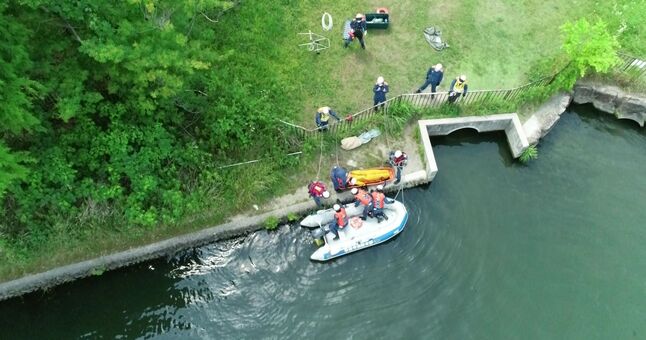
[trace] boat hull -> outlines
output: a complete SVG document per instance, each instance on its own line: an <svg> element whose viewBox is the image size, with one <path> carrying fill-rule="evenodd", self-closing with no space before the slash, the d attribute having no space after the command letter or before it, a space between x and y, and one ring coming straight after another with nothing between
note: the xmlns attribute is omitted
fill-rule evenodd
<svg viewBox="0 0 646 340"><path fill-rule="evenodd" d="M325 244L314 252L309 259L324 262L363 249L385 242L397 235L405 228L408 218L408 213L405 207L401 202L396 201L385 206L384 211L389 219L379 223L374 219L369 218L360 229L355 229L349 226L339 231L340 236L339 240L333 240L333 233L328 233L325 237ZM354 216L350 213L349 216Z"/></svg>

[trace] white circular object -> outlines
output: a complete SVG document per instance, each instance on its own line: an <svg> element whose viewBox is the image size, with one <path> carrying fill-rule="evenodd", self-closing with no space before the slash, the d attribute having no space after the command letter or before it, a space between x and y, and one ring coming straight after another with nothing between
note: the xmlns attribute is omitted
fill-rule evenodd
<svg viewBox="0 0 646 340"><path fill-rule="evenodd" d="M322 17L322 26L323 30L328 31L330 31L331 30L333 26L333 22L332 17L329 13L325 12Z"/></svg>

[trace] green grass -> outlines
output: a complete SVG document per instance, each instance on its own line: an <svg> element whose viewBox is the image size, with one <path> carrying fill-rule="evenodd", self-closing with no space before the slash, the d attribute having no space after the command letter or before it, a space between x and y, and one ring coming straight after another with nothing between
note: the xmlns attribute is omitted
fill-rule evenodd
<svg viewBox="0 0 646 340"><path fill-rule="evenodd" d="M445 79L439 89L446 92L452 78L460 74L468 75L470 89L499 89L515 87L527 83L530 68L541 60L558 54L561 41L558 27L567 21L578 17L592 9L595 3L588 1L533 0L523 1L420 1L404 0L384 4L391 10L391 26L386 30L371 29L366 39L367 49L363 52L356 42L347 49L343 49L341 37L343 21L358 12L368 12L377 7L377 2L365 1L339 4L335 1L301 1L290 6L293 12L298 14L282 34L289 38L283 40L284 48L295 59L301 59L299 68L293 72L309 75L308 80L295 90L301 101L295 113L299 123L312 128L314 111L318 106L329 105L343 114L356 112L372 105L372 85L379 74L384 76L391 87L390 96L411 92L421 84L430 65L440 62L445 66ZM331 41L331 48L318 55L296 46L305 41L295 34L308 31L325 34ZM429 25L437 25L442 29L444 38L450 45L449 49L439 52L430 48L424 39L422 30ZM325 10L333 16L334 26L331 32L323 32L320 25L321 15Z"/></svg>

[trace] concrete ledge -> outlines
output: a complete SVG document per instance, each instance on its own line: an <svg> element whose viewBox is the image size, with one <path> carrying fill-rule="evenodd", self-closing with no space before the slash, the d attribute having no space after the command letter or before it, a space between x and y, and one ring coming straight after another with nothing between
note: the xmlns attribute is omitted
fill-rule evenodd
<svg viewBox="0 0 646 340"><path fill-rule="evenodd" d="M100 273L120 268L158 258L172 255L179 251L250 233L264 228L263 224L267 218L273 216L284 219L289 213L302 215L316 209L316 204L305 194L301 194L302 201L298 202L292 197L288 197L291 202L271 211L252 216L242 215L234 217L227 223L196 232L121 252L53 269L45 272L27 276L11 281L0 283L0 301L38 290L45 289L93 275L93 273ZM401 183L397 185L389 184L384 188L385 191L392 192L422 184L428 183L426 171L422 169L406 168L413 171L402 175ZM337 198L344 202L350 202L353 198L349 192L344 192L339 194L333 193L332 203Z"/></svg>
<svg viewBox="0 0 646 340"><path fill-rule="evenodd" d="M45 289L81 278L93 275L94 272L102 272L112 270L153 259L174 254L178 251L200 246L217 241L241 235L261 229L264 221L271 216L283 217L290 213L302 214L316 207L310 199L304 202L295 204L279 209L253 216L246 216L235 218L229 222L218 226L137 248L53 269L45 272L27 276L0 284L0 301L41 289Z"/></svg>
<svg viewBox="0 0 646 340"><path fill-rule="evenodd" d="M457 130L467 128L473 129L479 132L504 131L506 135L513 157L516 158L520 156L525 149L530 146L521 123L516 113L509 114L503 114L484 116L452 118L447 118L427 120L419 120L418 124L423 143L426 160L426 171L428 176L428 180L432 181L438 170L430 140L430 136L440 136L447 135Z"/></svg>

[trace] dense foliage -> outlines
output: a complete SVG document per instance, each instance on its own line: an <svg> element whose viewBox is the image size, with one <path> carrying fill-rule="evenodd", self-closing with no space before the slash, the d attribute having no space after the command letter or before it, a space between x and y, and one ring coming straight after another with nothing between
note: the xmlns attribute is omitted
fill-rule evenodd
<svg viewBox="0 0 646 340"><path fill-rule="evenodd" d="M272 68L248 70L245 64L258 57L239 54L250 46L240 44L239 49L225 48L229 30L251 27L254 23L238 22L234 27L217 25L223 11L235 10L233 1L202 0L178 1L165 0L93 1L23 0L0 4L0 31L3 38L0 44L0 133L0 260L17 256L19 251L44 245L56 234L76 235L95 225L129 228L173 223L189 213L203 210L217 200L235 197L235 186L226 172L217 171L217 166L239 158L281 153L287 146L273 123L273 102L279 98L283 101L290 98L274 80L282 76Z"/></svg>

